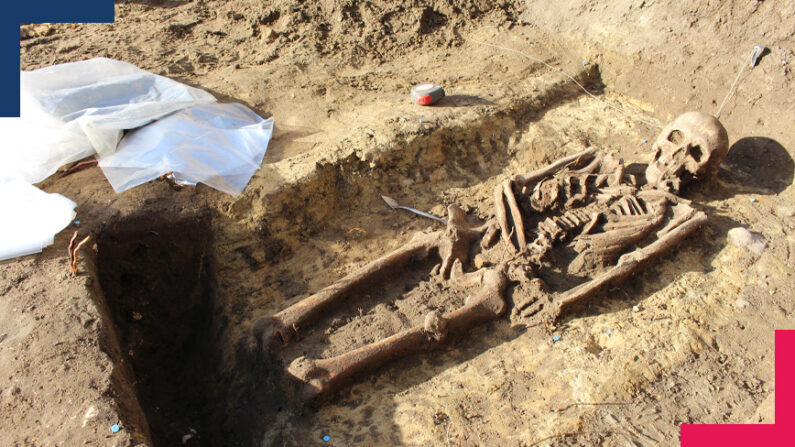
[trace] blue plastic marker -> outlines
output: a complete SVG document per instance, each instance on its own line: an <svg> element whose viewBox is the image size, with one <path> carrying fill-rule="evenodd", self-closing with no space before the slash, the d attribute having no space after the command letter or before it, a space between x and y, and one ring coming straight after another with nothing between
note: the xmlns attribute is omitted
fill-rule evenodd
<svg viewBox="0 0 795 447"><path fill-rule="evenodd" d="M322 438L324 442L330 442L330 436L326 435L324 436L322 437L324 438Z"/></svg>
<svg viewBox="0 0 795 447"><path fill-rule="evenodd" d="M117 424L115 424L111 426L110 429L112 433L116 433L120 431L120 426Z"/></svg>

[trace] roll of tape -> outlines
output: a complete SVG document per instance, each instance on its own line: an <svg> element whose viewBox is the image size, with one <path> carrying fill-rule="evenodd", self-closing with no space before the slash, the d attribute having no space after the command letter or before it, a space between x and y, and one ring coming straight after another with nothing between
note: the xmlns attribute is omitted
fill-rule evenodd
<svg viewBox="0 0 795 447"><path fill-rule="evenodd" d="M440 86L431 82L426 82L412 87L411 92L411 96L412 102L419 105L426 106L434 104L443 98L445 95L444 89Z"/></svg>

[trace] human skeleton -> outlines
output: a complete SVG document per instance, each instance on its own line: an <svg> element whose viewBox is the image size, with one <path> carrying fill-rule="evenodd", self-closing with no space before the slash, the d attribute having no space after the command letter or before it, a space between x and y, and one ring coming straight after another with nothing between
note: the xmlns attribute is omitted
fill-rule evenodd
<svg viewBox="0 0 795 447"><path fill-rule="evenodd" d="M302 385L302 396L306 401L330 394L353 375L377 368L397 358L436 347L452 334L464 334L476 325L502 316L509 306L503 296L508 284L514 284L511 321L518 325L544 324L551 329L565 310L606 287L617 284L639 270L646 263L676 245L708 220L706 214L691 207L690 202L675 195L684 184L713 175L728 151L727 131L714 117L697 111L682 115L665 127L652 147L655 155L645 171L646 185L639 186L636 178L625 173L622 161L594 147L562 159L542 169L505 180L494 191L495 217L478 226L471 224L466 214L456 205L449 206L446 230L420 233L406 245L370 263L329 286L255 325L255 333L267 350L275 351L292 340L300 328L308 327L331 308L364 289L385 282L404 267L438 253L442 262L433 269L435 279L470 291L464 306L443 314L433 310L426 314L423 324L328 359L296 358L286 371ZM481 268L465 274L472 251L479 251Z"/></svg>

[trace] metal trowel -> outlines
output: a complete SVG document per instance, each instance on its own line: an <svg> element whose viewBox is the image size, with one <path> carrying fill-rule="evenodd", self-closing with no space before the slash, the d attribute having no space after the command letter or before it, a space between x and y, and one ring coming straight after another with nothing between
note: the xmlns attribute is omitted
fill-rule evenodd
<svg viewBox="0 0 795 447"><path fill-rule="evenodd" d="M399 205L398 202L391 198L383 195L381 195L382 199L386 202L389 207L393 209L401 209L406 210L424 217L432 219L440 222L446 225L447 221L438 217L432 215L409 207Z"/></svg>

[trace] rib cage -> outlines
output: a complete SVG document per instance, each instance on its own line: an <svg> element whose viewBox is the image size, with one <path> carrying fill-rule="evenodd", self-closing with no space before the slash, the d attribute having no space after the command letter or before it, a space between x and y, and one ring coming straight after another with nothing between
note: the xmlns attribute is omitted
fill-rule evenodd
<svg viewBox="0 0 795 447"><path fill-rule="evenodd" d="M561 240L571 233L583 227L591 221L595 215L607 210L607 206L602 202L596 202L583 207L570 210L561 215L547 218L538 225L538 240L552 242L557 240Z"/></svg>

